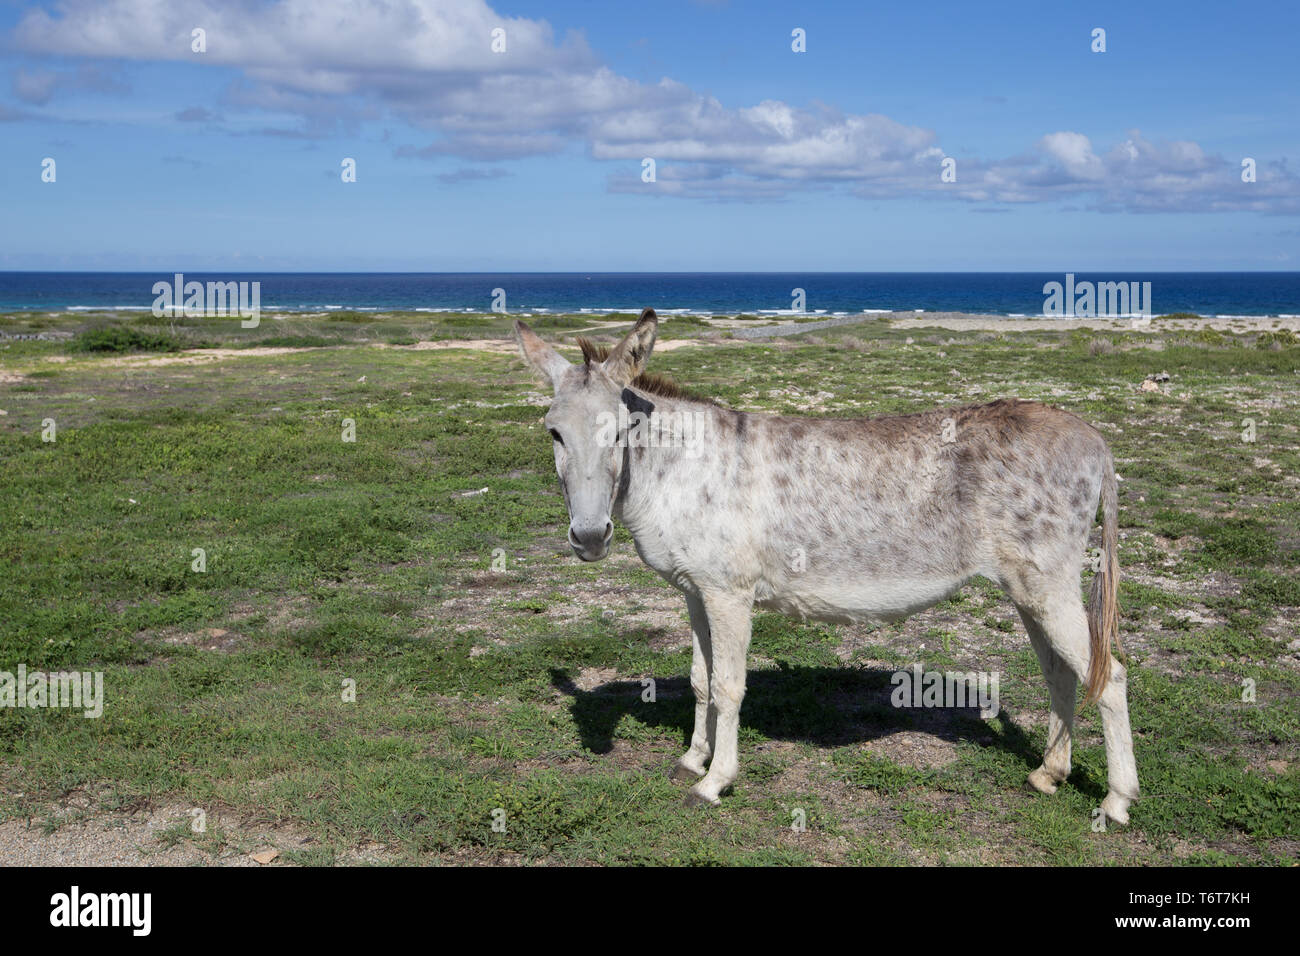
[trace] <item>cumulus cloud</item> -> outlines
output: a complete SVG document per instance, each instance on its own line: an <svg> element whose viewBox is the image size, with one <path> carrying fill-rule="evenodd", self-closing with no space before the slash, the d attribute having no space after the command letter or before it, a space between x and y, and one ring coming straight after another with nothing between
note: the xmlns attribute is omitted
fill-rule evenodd
<svg viewBox="0 0 1300 956"><path fill-rule="evenodd" d="M678 84L662 81L660 102L637 106L593 121L589 131L591 154L598 159L644 159L723 167L742 178L809 182L875 180L892 177L908 178L937 170L941 154L932 131L906 126L877 114L843 116L828 110L800 110L778 101L765 101L752 108L727 109L715 99L697 95Z"/></svg>
<svg viewBox="0 0 1300 956"><path fill-rule="evenodd" d="M958 182L951 187L962 198L975 202L1032 203L1074 198L1092 209L1109 212L1186 212L1251 211L1278 214L1300 214L1300 179L1283 159L1257 163L1255 182L1243 182L1241 160L1208 154L1192 141L1152 142L1133 129L1125 140L1099 153L1088 137L1076 132L1056 132L1043 137L1033 152L988 164L975 163L959 166Z"/></svg>
<svg viewBox="0 0 1300 956"><path fill-rule="evenodd" d="M130 87L110 68L100 64L84 63L71 70L29 69L19 68L12 75L12 88L16 97L22 101L37 106L43 106L50 102L58 92L70 91L106 94L118 94L128 92Z"/></svg>
<svg viewBox="0 0 1300 956"><path fill-rule="evenodd" d="M878 114L846 114L821 104L801 108L775 99L731 107L669 78L645 84L603 66L579 33L558 36L546 21L499 15L483 0L64 0L53 8L28 11L13 30L12 42L23 52L107 60L177 61L238 71L222 100L222 109L297 117L298 126L268 125L259 134L313 139L355 129L362 122L393 117L404 121L425 142L395 148L398 156L495 162L581 149L594 160L618 164L608 189L689 198L774 200L801 191L839 189L870 199L944 195L983 205L1070 201L1100 209L1147 211L1218 210L1300 211L1300 181L1284 162L1260 161L1257 183L1242 184L1236 161L1206 154L1195 142L1152 143L1134 131L1124 142L1099 150L1088 136L1072 129L1049 132L1019 155L987 161L959 159L956 183L940 182L943 151L937 133ZM40 72L14 76L18 98L39 106L64 82ZM641 160L656 160L657 182L641 183ZM206 53L191 51L193 29L206 31ZM505 52L493 51L494 31L504 31ZM197 121L199 107L177 115Z"/></svg>
<svg viewBox="0 0 1300 956"><path fill-rule="evenodd" d="M313 91L348 92L370 73L498 72L504 55L515 69L575 68L595 61L582 38L572 34L556 45L551 27L546 22L499 16L482 0L278 0L269 4L247 0L61 0L53 14L43 9L30 10L15 27L14 42L27 51L91 57L116 57L148 61L197 59L244 68L277 84ZM499 27L506 32L506 54L491 52L491 33ZM206 31L206 53L192 52L192 30Z"/></svg>
<svg viewBox="0 0 1300 956"><path fill-rule="evenodd" d="M1090 139L1079 133L1066 131L1047 134L1039 143L1040 149L1064 172L1074 181L1096 181L1104 177L1104 171L1100 159L1093 153Z"/></svg>

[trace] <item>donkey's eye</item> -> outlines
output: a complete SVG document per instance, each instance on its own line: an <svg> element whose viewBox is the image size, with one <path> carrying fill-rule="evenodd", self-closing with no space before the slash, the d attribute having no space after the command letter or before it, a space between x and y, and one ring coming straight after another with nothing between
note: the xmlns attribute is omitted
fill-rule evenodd
<svg viewBox="0 0 1300 956"><path fill-rule="evenodd" d="M555 442L561 445L564 444L563 440L560 435L556 429L552 428L549 431Z"/></svg>

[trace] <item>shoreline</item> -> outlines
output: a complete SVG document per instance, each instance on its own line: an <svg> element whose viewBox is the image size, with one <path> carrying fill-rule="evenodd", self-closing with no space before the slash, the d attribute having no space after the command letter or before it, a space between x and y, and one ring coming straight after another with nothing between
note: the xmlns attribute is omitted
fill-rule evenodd
<svg viewBox="0 0 1300 956"><path fill-rule="evenodd" d="M1077 318L1037 317L1016 318L953 312L935 312L920 316L897 313L891 314L890 323L892 328L915 328L938 327L954 331L1041 331L1045 329L1082 329L1103 331L1147 333L1181 329L1197 329L1210 328L1221 331L1256 331L1282 329L1300 332L1300 316L1290 314L1279 316L1193 316L1182 314L1134 318L1105 317Z"/></svg>
<svg viewBox="0 0 1300 956"><path fill-rule="evenodd" d="M1300 313L1260 314L1201 314L1182 312L1164 314L1080 317L955 311L889 310L869 309L858 312L776 310L719 312L685 309L656 309L662 323L670 325L675 318L690 318L721 329L754 331L788 326L806 331L878 320L900 328L940 327L954 330L1067 328L1144 331L1156 325L1229 329L1235 325L1248 329L1268 322L1268 328L1300 329ZM613 323L635 320L639 310L582 310L512 309L502 314L480 309L388 309L368 306L351 308L309 309L263 308L260 313L262 322L335 317L340 314L363 313L375 322L387 317L479 316L490 319L501 316L531 320L570 317ZM76 306L60 310L42 309L0 309L0 323L17 318L109 319L150 313L149 306L97 308ZM0 338L13 338L1 331Z"/></svg>

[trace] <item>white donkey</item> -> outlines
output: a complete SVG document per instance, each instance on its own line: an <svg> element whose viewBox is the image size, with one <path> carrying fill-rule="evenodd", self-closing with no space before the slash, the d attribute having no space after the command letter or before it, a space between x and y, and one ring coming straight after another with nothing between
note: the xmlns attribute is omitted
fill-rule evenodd
<svg viewBox="0 0 1300 956"><path fill-rule="evenodd" d="M1049 794L1069 775L1077 679L1101 708L1108 767L1108 792L1101 809L1122 824L1139 789L1128 718L1125 669L1109 652L1117 638L1117 489L1112 456L1101 434L1076 416L1048 406L1015 400L873 419L823 419L744 413L684 395L670 382L643 372L655 341L658 317L647 308L629 334L611 351L581 341L585 362L572 365L518 320L515 333L526 361L549 381L556 394L544 420L554 443L556 467L571 520L567 539L579 559L596 562L607 554L615 516L630 530L642 560L685 594L694 637L690 679L696 700L694 733L672 776L693 781L687 802L713 804L738 775L738 730L753 605L806 619L840 622L898 620L943 600L979 574L1000 584L1019 610L1050 687L1051 709L1044 763L1028 776L1032 787ZM1100 500L1104 518L1101 560L1086 613L1080 594L1081 564Z"/></svg>

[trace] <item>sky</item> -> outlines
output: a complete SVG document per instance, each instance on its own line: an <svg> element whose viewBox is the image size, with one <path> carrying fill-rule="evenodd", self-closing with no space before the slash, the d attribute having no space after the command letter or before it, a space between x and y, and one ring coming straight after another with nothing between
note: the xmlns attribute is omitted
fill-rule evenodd
<svg viewBox="0 0 1300 956"><path fill-rule="evenodd" d="M1300 5L1283 3L774 3L733 0L567 0L68 0L28 4L0 1L0 270L281 271L1235 271L1300 269L1300 91L1295 52ZM355 160L355 182L343 181L346 159Z"/></svg>

